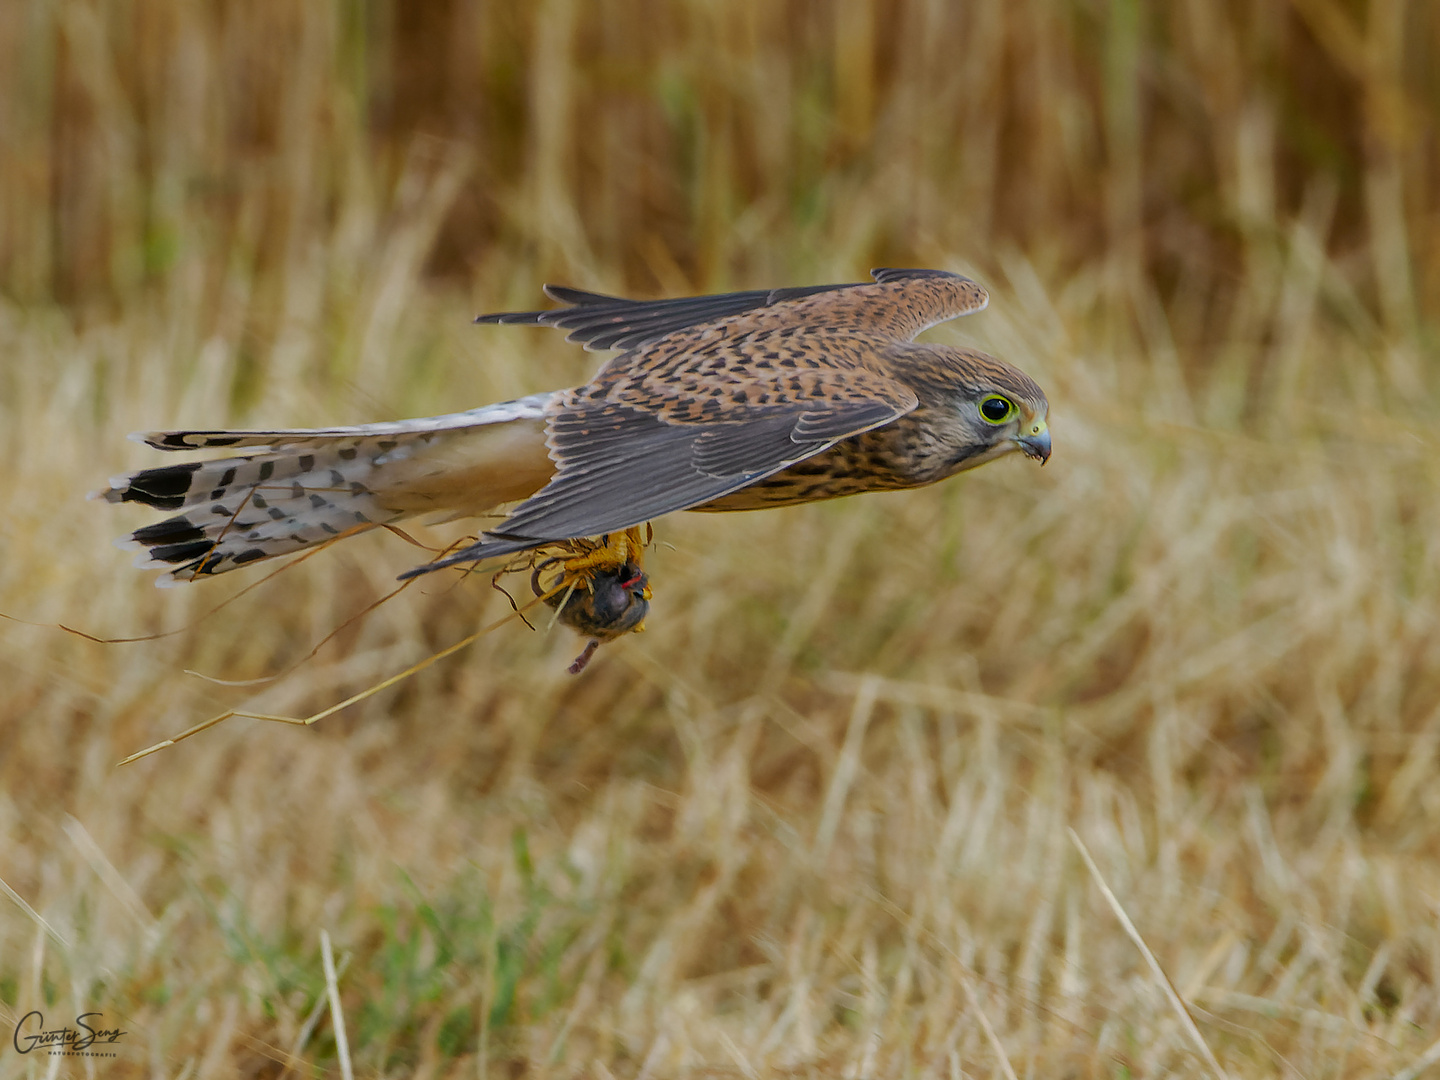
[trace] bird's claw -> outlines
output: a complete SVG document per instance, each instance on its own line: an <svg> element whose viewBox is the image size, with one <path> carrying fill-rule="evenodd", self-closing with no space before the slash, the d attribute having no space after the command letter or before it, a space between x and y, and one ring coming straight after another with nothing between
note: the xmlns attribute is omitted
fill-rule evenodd
<svg viewBox="0 0 1440 1080"><path fill-rule="evenodd" d="M596 648L625 634L643 631L652 593L642 565L646 541L640 526L605 536L599 543L578 539L564 542L556 553L533 566L531 581L532 591L558 612L555 619L590 639L584 651L568 669L574 675L583 670ZM546 582L542 577L558 565L559 573Z"/></svg>

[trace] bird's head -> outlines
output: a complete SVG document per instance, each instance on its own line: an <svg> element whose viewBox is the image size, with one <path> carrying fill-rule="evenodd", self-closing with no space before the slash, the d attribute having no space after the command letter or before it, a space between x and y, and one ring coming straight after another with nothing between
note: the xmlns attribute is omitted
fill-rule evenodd
<svg viewBox="0 0 1440 1080"><path fill-rule="evenodd" d="M943 447L944 475L970 469L1018 450L1043 465L1051 454L1051 439L1048 426L1048 401L1043 391L1029 376L1003 361L974 350L934 345L923 345L929 355L922 365L924 376L915 383L920 402L916 415Z"/></svg>

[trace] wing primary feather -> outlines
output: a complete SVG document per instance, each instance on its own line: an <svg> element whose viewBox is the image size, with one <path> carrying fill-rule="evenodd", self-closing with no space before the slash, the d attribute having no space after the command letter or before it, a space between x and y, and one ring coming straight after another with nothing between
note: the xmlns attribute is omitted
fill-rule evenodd
<svg viewBox="0 0 1440 1080"><path fill-rule="evenodd" d="M559 302L580 306L611 303L630 303L635 302L623 297L583 290L561 285L544 284L541 289L548 297Z"/></svg>
<svg viewBox="0 0 1440 1080"><path fill-rule="evenodd" d="M582 343L589 349L632 348L681 330L745 313L752 310L821 293L846 289L860 283L846 283L748 291L647 301L631 300L557 286L545 286L548 296L572 306L539 311L489 313L476 317L475 323L551 326L571 331L566 340Z"/></svg>
<svg viewBox="0 0 1440 1080"><path fill-rule="evenodd" d="M984 308L988 298L983 288L959 274L935 269L878 268L872 271L873 283L846 283L748 291L644 301L631 300L562 286L546 285L546 295L568 306L548 310L492 313L477 316L476 323L551 326L570 331L567 340L583 344L588 350L629 349L650 343L677 331L823 293L914 283L920 295L906 298L897 307L894 296L869 316L879 325L888 322L892 331L908 340L927 326Z"/></svg>

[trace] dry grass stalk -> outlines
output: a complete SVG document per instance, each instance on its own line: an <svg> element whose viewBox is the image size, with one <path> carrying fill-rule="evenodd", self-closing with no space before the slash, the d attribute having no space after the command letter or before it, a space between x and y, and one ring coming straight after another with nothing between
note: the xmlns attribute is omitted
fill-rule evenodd
<svg viewBox="0 0 1440 1080"><path fill-rule="evenodd" d="M1119 900L1109 886L1090 853L1074 829L1069 829L1069 836L1106 901L1129 937L1144 958L1154 977L1156 982L1180 1021L1181 1025L1200 1057L1218 1080L1226 1080L1226 1075L1200 1031L1188 1007L1163 969Z"/></svg>
<svg viewBox="0 0 1440 1080"><path fill-rule="evenodd" d="M338 980L328 930L322 929L320 935L327 999L329 1004L332 1027L335 1034L340 1071L343 1080L352 1080L353 1073L342 1005L338 985Z"/></svg>

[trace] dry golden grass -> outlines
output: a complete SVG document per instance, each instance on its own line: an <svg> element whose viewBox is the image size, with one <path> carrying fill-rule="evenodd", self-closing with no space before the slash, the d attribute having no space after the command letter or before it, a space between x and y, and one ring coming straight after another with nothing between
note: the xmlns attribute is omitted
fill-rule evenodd
<svg viewBox="0 0 1440 1080"><path fill-rule="evenodd" d="M1440 184L1436 137L1440 13L1424 0L1107 3L674 2L392 5L58 1L0 4L0 611L28 622L0 624L0 877L33 912L0 898L0 1027L41 1008L50 1027L92 1009L128 1030L113 1059L59 1061L59 1076L304 1076L341 1070L320 942L326 932L357 1076L1203 1076L1212 1072L1072 841L1072 829L1231 1077L1420 1075L1440 1054L1440 470L1435 461ZM581 678L563 672L578 642L513 627L308 731L239 719L120 771L122 756L228 707L304 715L425 657L507 610L483 580L422 584L342 633L297 673L261 687L221 687L184 672L247 680L277 671L383 592L420 554L389 535L347 541L196 621L259 574L158 593L107 541L144 518L80 499L109 474L154 462L125 432L175 424L354 422L443 411L581 381L596 359L533 331L468 326L473 312L535 302L542 279L650 294L853 278L881 263L967 268L992 288L992 309L935 334L980 345L1024 367L1051 392L1056 455L1045 471L1011 460L931 490L752 515L680 516L659 523L650 632L605 648ZM51 1064L4 1046L0 1077L40 1075ZM99 645L38 623L112 636L183 631L145 643Z"/></svg>

